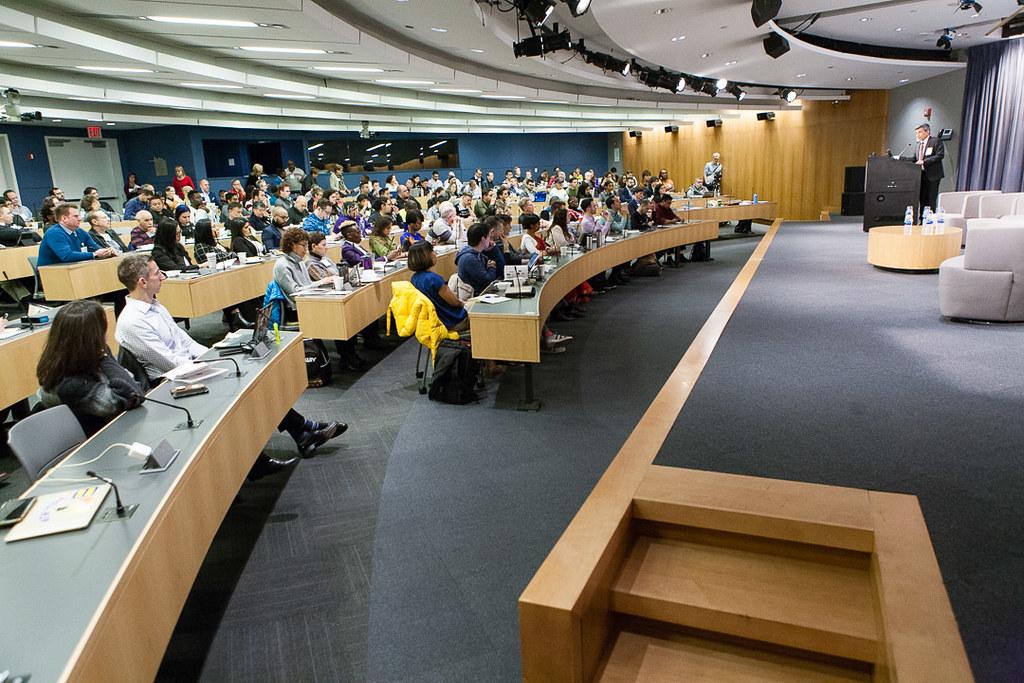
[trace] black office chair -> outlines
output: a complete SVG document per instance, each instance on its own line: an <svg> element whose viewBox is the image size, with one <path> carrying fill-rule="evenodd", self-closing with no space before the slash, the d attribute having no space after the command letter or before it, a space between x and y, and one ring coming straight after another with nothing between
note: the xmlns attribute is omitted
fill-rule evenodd
<svg viewBox="0 0 1024 683"><path fill-rule="evenodd" d="M121 346L118 352L117 359L118 363L128 371L142 388L143 392L147 392L153 387L145 370L133 353Z"/></svg>

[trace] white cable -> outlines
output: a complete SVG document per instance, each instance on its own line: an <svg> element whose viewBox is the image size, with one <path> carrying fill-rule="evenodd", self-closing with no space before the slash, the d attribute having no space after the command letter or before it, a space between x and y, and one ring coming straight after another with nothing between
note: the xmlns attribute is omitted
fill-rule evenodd
<svg viewBox="0 0 1024 683"><path fill-rule="evenodd" d="M132 447L130 444L120 443L113 443L93 459L79 463L65 464L58 465L54 470L69 467L77 467L91 464L102 458L107 453L112 449L119 446L124 448L130 451Z"/></svg>

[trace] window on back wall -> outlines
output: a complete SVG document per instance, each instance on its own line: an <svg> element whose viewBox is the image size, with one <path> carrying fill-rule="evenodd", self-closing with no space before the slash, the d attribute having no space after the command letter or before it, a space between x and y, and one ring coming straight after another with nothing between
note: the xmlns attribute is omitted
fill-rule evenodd
<svg viewBox="0 0 1024 683"><path fill-rule="evenodd" d="M458 140L440 137L432 138L394 140L382 137L374 137L368 139L317 141L312 139L307 151L311 167L330 168L336 165L341 166L345 172L400 171L414 172L423 169L459 167Z"/></svg>

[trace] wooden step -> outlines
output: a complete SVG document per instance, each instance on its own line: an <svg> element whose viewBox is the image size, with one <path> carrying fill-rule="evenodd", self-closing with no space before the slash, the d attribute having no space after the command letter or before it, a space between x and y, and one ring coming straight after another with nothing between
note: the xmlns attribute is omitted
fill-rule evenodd
<svg viewBox="0 0 1024 683"><path fill-rule="evenodd" d="M868 683L871 679L871 673L802 659L788 655L748 650L732 645L690 636L668 636L662 637L622 630L617 636L609 657L595 681L602 683L676 683L682 681L707 681L717 683L805 683L810 680L819 683Z"/></svg>
<svg viewBox="0 0 1024 683"><path fill-rule="evenodd" d="M641 536L637 539L613 584L611 606L618 613L869 663L876 660L878 644L872 583L867 569L747 550L738 547Z"/></svg>
<svg viewBox="0 0 1024 683"><path fill-rule="evenodd" d="M869 492L864 490L658 466L652 466L634 495L633 516L637 519L716 530L870 553L874 548L874 530Z"/></svg>

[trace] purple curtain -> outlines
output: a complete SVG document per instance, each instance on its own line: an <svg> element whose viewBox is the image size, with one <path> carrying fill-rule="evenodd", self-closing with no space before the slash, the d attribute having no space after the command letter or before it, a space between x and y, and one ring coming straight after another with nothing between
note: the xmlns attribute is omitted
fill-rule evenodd
<svg viewBox="0 0 1024 683"><path fill-rule="evenodd" d="M968 52L957 190L991 189L1006 192L1024 192L1024 39L1001 41L971 48Z"/></svg>

